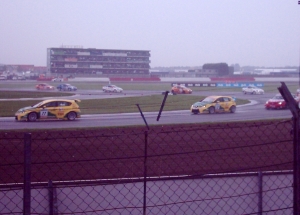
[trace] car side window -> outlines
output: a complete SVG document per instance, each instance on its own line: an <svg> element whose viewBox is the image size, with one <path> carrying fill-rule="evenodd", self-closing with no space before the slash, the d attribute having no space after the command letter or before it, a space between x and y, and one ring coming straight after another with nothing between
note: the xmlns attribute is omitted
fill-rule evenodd
<svg viewBox="0 0 300 215"><path fill-rule="evenodd" d="M72 104L70 102L60 101L58 102L58 106L61 106L59 107L64 106L69 106Z"/></svg>
<svg viewBox="0 0 300 215"><path fill-rule="evenodd" d="M51 102L47 103L44 105L42 106L49 107L56 107L57 106L57 102Z"/></svg>
<svg viewBox="0 0 300 215"><path fill-rule="evenodd" d="M225 97L223 98L224 100L224 102L229 102L230 101L229 98Z"/></svg>
<svg viewBox="0 0 300 215"><path fill-rule="evenodd" d="M223 102L224 101L223 98L219 98L215 101L218 102Z"/></svg>
<svg viewBox="0 0 300 215"><path fill-rule="evenodd" d="M59 101L58 104L58 106L65 106L65 102L61 101Z"/></svg>

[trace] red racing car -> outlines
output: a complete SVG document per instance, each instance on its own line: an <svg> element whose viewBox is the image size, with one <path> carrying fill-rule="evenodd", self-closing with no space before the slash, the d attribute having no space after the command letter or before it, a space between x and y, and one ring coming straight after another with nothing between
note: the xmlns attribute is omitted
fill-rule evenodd
<svg viewBox="0 0 300 215"><path fill-rule="evenodd" d="M284 99L281 94L276 94L273 98L268 100L265 104L265 108L268 109L284 109L288 108L286 103ZM295 96L297 95L292 95L297 103L299 103L299 97Z"/></svg>

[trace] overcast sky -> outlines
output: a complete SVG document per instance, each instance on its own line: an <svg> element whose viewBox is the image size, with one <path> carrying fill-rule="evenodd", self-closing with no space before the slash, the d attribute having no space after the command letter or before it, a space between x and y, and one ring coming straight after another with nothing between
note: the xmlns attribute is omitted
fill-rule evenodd
<svg viewBox="0 0 300 215"><path fill-rule="evenodd" d="M63 45L83 46L85 48L151 50L151 67L164 66L201 66L206 63L217 63L224 62L230 65L237 63L241 66L263 66L268 67L299 66L300 50L300 7L297 0L122 0L0 0L0 64L28 64L38 66L46 66L46 49Z"/></svg>

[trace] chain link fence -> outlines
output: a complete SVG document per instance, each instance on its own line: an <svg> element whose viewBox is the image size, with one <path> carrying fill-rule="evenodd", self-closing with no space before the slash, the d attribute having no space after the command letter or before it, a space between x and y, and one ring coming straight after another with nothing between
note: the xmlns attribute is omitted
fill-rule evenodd
<svg viewBox="0 0 300 215"><path fill-rule="evenodd" d="M38 131L26 132L0 132L0 214L52 214L56 215L71 214L206 214L293 214L293 204L293 174L294 160L292 126L292 120L275 120L277 121L235 122L228 123L152 126L148 131L145 127L103 128L95 129Z"/></svg>

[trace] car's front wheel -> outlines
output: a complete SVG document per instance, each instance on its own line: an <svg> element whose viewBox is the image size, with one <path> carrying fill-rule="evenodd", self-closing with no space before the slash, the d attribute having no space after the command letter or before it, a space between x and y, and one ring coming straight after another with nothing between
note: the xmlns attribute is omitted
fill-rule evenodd
<svg viewBox="0 0 300 215"><path fill-rule="evenodd" d="M29 122L33 122L37 120L37 113L33 112L32 112L28 114L27 118Z"/></svg>
<svg viewBox="0 0 300 215"><path fill-rule="evenodd" d="M215 112L215 108L214 107L210 107L209 109L209 113L212 114L216 113Z"/></svg>
<svg viewBox="0 0 300 215"><path fill-rule="evenodd" d="M236 109L236 105L235 107L234 105L230 107L230 111L231 113L235 113Z"/></svg>
<svg viewBox="0 0 300 215"><path fill-rule="evenodd" d="M72 121L76 119L76 115L77 116L75 112L69 112L67 115L68 120Z"/></svg>

